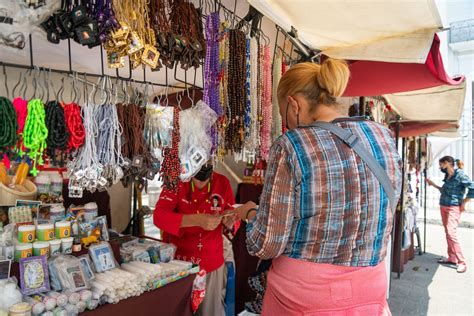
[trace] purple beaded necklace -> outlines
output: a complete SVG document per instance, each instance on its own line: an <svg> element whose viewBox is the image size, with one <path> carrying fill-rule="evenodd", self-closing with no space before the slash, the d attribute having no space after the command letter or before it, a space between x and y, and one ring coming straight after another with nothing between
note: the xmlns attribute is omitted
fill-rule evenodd
<svg viewBox="0 0 474 316"><path fill-rule="evenodd" d="M206 53L204 75L204 94L203 98L205 103L207 103L211 109L215 111L219 117L223 114L222 107L220 103L219 82L219 26L220 20L218 12L215 12L208 15L206 21ZM211 131L213 144L212 149L212 153L214 153L217 146L218 138L216 129L214 126Z"/></svg>

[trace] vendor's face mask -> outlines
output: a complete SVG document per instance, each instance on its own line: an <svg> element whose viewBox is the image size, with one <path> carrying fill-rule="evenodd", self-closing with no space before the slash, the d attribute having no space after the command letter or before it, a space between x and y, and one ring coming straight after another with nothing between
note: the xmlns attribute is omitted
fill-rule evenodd
<svg viewBox="0 0 474 316"><path fill-rule="evenodd" d="M202 166L201 170L194 176L194 178L200 181L204 181L208 180L211 177L213 172L213 168L212 164L207 164L203 166Z"/></svg>

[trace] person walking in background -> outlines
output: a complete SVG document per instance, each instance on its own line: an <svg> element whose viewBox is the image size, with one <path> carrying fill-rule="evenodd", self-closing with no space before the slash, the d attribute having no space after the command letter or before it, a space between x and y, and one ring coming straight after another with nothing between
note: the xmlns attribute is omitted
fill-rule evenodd
<svg viewBox="0 0 474 316"><path fill-rule="evenodd" d="M439 165L441 172L445 173L444 184L439 186L429 179L426 180L428 184L436 188L441 191L440 206L441 216L446 235L448 259L440 258L437 263L446 264L457 265L457 272L462 273L466 272L467 268L466 262L460 244L457 233L457 229L460 219L461 213L464 212L466 206L470 199L474 198L474 184L462 170L464 165L460 160L456 160L457 168L455 168L455 161L453 157L449 156L445 156L439 160ZM468 191L466 197L466 189Z"/></svg>

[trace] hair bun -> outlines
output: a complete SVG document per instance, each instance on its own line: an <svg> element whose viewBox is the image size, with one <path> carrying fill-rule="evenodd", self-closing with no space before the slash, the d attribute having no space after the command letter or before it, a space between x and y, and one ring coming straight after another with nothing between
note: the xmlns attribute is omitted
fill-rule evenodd
<svg viewBox="0 0 474 316"><path fill-rule="evenodd" d="M328 58L321 64L320 71L317 73L316 78L318 85L323 89L327 91L328 95L334 98L339 97L343 94L347 86L350 75L350 71L345 61L334 59Z"/></svg>

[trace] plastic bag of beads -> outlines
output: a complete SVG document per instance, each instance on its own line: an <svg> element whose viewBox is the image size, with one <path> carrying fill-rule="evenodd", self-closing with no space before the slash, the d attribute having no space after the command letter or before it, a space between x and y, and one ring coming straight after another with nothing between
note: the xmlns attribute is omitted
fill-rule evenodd
<svg viewBox="0 0 474 316"><path fill-rule="evenodd" d="M0 310L8 310L13 305L22 301L22 295L17 285L18 283L15 277L7 279L0 280Z"/></svg>
<svg viewBox="0 0 474 316"><path fill-rule="evenodd" d="M158 149L171 147L173 132L173 108L171 107L163 106L155 104L148 104L146 109L144 129L144 138L152 154L157 152ZM154 155L157 159L156 155Z"/></svg>
<svg viewBox="0 0 474 316"><path fill-rule="evenodd" d="M76 305L70 304L69 304L65 306L65 310L67 311L67 315L70 316L75 316L79 314L79 311Z"/></svg>
<svg viewBox="0 0 474 316"><path fill-rule="evenodd" d="M24 301L31 305L32 309L32 314L35 315L40 315L44 312L46 311L46 307L44 303L40 300L42 299L36 299L28 296L24 296L23 298L23 302Z"/></svg>
<svg viewBox="0 0 474 316"><path fill-rule="evenodd" d="M182 172L180 177L182 181L189 181L211 157L212 141L211 129L217 119L217 115L206 103L199 101L196 105L180 113L180 132L179 155L182 166Z"/></svg>
<svg viewBox="0 0 474 316"><path fill-rule="evenodd" d="M60 293L59 293L55 291L51 291L50 293L49 291L46 295L52 298L56 299L57 306L62 307L63 307L68 304L68 299L67 295Z"/></svg>
<svg viewBox="0 0 474 316"><path fill-rule="evenodd" d="M99 304L99 301L94 299L91 300L87 302L86 301L86 306L88 310L93 310L97 308Z"/></svg>
<svg viewBox="0 0 474 316"><path fill-rule="evenodd" d="M83 313L86 309L87 305L86 302L81 301L75 306L77 306L79 313Z"/></svg>

